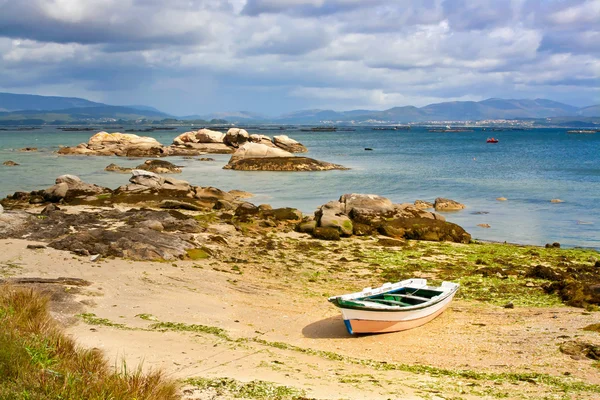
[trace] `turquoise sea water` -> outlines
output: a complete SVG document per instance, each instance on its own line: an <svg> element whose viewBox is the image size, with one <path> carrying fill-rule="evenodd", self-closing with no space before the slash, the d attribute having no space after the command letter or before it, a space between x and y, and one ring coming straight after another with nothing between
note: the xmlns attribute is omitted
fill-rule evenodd
<svg viewBox="0 0 600 400"><path fill-rule="evenodd" d="M217 161L203 162L174 157L168 160L185 168L179 177L195 185L213 186L226 190L237 189L249 191L257 195L251 201L257 204L268 203L276 207L287 206L296 207L307 213L313 212L316 207L345 193L371 193L385 196L399 203L420 199L432 201L437 197L447 197L464 203L467 207L464 211L446 214L447 219L460 225L478 239L541 245L556 241L566 246L600 247L600 133L576 135L566 133L566 129L546 129L493 132L477 129L473 132L445 133L428 132L426 128L414 128L409 131L375 131L370 128L359 128L350 132L302 132L289 129L283 132L252 129L249 133L263 133L271 136L283 133L305 144L310 151L307 156L351 167L349 171L312 172L307 173L230 171L222 169L230 157L226 155L209 155ZM74 145L86 141L95 132L63 132L51 126L40 130L23 132L0 131L0 163L9 159L22 164L17 167L0 166L0 197L16 191L28 191L53 185L55 177L67 173L76 174L86 181L113 188L127 182L128 175L105 172L104 167L113 162L123 166L136 166L142 160L111 157L62 157L55 154L59 145ZM139 134L153 137L168 145L178 133L189 129L182 128L177 131L160 131ZM17 152L22 147L38 147L41 151L33 153ZM497 144L486 144L486 138L493 135L501 141ZM563 199L564 203L550 203L555 198ZM497 197L506 197L509 201L499 202ZM477 227L482 223L489 224L491 228Z"/></svg>

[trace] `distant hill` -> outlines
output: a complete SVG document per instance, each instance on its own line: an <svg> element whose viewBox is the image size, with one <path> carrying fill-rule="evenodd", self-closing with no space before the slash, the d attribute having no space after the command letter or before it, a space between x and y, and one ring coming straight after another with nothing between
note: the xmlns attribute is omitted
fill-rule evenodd
<svg viewBox="0 0 600 400"><path fill-rule="evenodd" d="M198 115L182 117L180 119L192 119L201 118L205 119L220 118L236 123L253 123L300 124L351 123L401 123L435 121L454 121L500 119L533 119L563 117L600 117L600 105L580 108L566 104L545 99L507 99L492 98L478 102L468 101L460 101L436 103L421 107L409 106L395 107L382 111L364 110L337 111L325 109L312 109L295 111L276 117L268 117L258 114L243 111L218 113L202 116Z"/></svg>
<svg viewBox="0 0 600 400"><path fill-rule="evenodd" d="M106 104L89 101L85 99L72 97L44 96L24 94L16 94L0 92L0 109L4 111L37 110L45 110L49 111L73 108L96 107L105 105Z"/></svg>
<svg viewBox="0 0 600 400"><path fill-rule="evenodd" d="M546 99L506 99L492 98L478 102L472 101L456 101L431 104L423 107L407 106L395 107L382 111L361 109L346 111L337 111L325 109L313 109L296 111L276 117L271 117L247 111L223 112L176 117L162 112L153 107L141 105L117 106L94 102L81 98L0 93L0 124L20 123L24 124L51 123L62 124L78 122L95 122L111 120L159 119L172 118L189 121L203 121L216 120L242 124L263 123L286 124L364 123L400 123L438 121L453 121L501 119L522 119L567 118L560 120L566 123L571 120L587 123L587 118L600 118L600 104L581 108Z"/></svg>
<svg viewBox="0 0 600 400"><path fill-rule="evenodd" d="M235 122L246 122L267 121L272 119L262 114L245 111L238 111L236 112L221 112L213 113L206 115L191 115L178 117L178 119L183 120L195 120L199 119L208 120L225 120Z"/></svg>
<svg viewBox="0 0 600 400"><path fill-rule="evenodd" d="M44 96L23 94L0 93L0 124L33 124L50 123L65 124L69 123L108 120L162 119L171 117L170 115L162 112L153 107L141 105L123 106L114 106L73 97Z"/></svg>
<svg viewBox="0 0 600 400"><path fill-rule="evenodd" d="M143 110L119 106L114 106L103 105L99 106L63 109L53 111L43 110L27 110L11 112L0 112L0 124L4 125L14 123L36 124L41 123L67 124L74 122L83 122L118 120L157 119L169 118L169 115L159 111Z"/></svg>
<svg viewBox="0 0 600 400"><path fill-rule="evenodd" d="M600 104L596 105L582 108L578 110L577 115L579 115L587 117L599 117L600 115Z"/></svg>
<svg viewBox="0 0 600 400"><path fill-rule="evenodd" d="M126 106L121 106L124 107L139 110L148 111L152 111L160 113L162 113L162 112L154 107L142 105L124 105Z"/></svg>

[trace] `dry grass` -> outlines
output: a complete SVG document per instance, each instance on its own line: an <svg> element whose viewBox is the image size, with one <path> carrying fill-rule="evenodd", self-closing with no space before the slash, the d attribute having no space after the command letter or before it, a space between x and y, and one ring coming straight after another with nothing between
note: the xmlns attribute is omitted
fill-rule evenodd
<svg viewBox="0 0 600 400"><path fill-rule="evenodd" d="M117 370L110 366L100 351L78 348L72 340L64 335L47 311L47 299L32 290L0 285L0 399L99 399L129 399L166 400L179 398L176 383L166 379L161 372L142 373L140 367L130 372L124 364Z"/></svg>

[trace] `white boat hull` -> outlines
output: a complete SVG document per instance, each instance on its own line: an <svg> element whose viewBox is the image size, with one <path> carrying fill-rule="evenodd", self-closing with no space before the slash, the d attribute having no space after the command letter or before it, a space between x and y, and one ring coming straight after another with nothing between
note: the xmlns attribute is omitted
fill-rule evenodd
<svg viewBox="0 0 600 400"><path fill-rule="evenodd" d="M449 305L453 298L452 296L439 303L429 308L411 311L400 312L371 311L348 309L341 309L342 315L347 329L350 334L367 333L384 333L401 331L415 328L424 324L432 320L442 313Z"/></svg>

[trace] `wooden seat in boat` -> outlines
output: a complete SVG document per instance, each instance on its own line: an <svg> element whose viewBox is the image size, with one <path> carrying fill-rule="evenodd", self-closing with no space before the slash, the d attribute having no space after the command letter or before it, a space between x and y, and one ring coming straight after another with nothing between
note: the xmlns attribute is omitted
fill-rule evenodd
<svg viewBox="0 0 600 400"><path fill-rule="evenodd" d="M388 293L385 295L389 296L403 298L415 300L424 301L429 301L432 299L428 298L419 296L404 294L396 294Z"/></svg>

